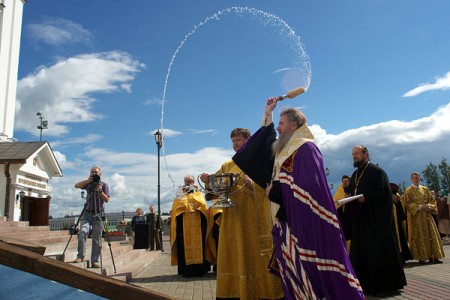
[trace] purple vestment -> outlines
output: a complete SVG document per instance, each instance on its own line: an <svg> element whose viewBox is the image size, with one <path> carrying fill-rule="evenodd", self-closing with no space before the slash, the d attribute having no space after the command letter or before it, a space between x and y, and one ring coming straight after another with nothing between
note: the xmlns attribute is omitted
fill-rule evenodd
<svg viewBox="0 0 450 300"><path fill-rule="evenodd" d="M345 241L338 220L334 203L324 172L322 156L315 144L311 142L306 142L297 149L283 164L280 170L279 179L281 194L278 201L284 212L283 218L279 220L272 230L276 252L276 258L283 284L283 291L286 299L364 299L363 292L354 272L345 248ZM233 158L237 165L256 182L261 185L268 178L258 178L262 164L270 169L274 162L261 161L262 157L270 157L268 147L274 139L273 123L267 127L263 127L251 137L247 143ZM252 170L256 164L258 171L256 175Z"/></svg>

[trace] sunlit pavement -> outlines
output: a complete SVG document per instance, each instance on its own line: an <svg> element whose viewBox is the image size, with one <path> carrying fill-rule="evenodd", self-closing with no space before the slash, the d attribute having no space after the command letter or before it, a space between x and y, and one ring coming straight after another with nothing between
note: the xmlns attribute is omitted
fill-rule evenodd
<svg viewBox="0 0 450 300"><path fill-rule="evenodd" d="M166 295L172 297L179 299L215 299L216 281L215 273L209 272L206 276L198 278L187 278L177 275L177 266L170 266L170 250L168 237L165 237L164 247L165 251L148 267L134 278L132 283ZM450 299L450 245L444 245L444 249L446 254L446 258L442 259L443 264L426 264L422 265L415 261L406 262L405 271L408 285L400 293L392 295L388 297L376 297L368 296L365 298L369 300L376 299Z"/></svg>

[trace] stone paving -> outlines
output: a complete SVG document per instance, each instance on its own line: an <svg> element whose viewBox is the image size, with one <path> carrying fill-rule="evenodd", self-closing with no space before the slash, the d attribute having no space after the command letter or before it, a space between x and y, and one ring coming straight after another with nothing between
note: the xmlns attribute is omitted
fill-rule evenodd
<svg viewBox="0 0 450 300"><path fill-rule="evenodd" d="M165 250L152 264L134 278L131 283L137 285L159 292L173 298L187 300L210 299L215 299L216 281L215 273L209 272L206 276L198 278L187 278L177 275L177 267L170 266L170 249L167 237L164 243ZM427 264L421 265L414 261L407 262L405 266L405 271L408 284L401 293L384 298L367 296L368 300L382 299L403 300L408 299L412 300L419 299L450 299L450 245L444 245L446 256L443 260L444 264Z"/></svg>

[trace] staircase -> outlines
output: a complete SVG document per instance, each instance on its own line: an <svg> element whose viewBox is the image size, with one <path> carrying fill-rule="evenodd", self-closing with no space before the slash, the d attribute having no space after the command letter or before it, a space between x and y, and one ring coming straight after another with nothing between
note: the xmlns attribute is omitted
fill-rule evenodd
<svg viewBox="0 0 450 300"><path fill-rule="evenodd" d="M90 260L92 240L88 237L86 248L86 256L84 261L80 263L71 263L76 259L78 242L77 235L70 236L68 230L60 231L50 231L49 226L29 226L28 221L6 221L4 217L0 217L0 240L7 242L16 241L29 244L38 247L45 247L44 256L59 260L90 271L124 281L128 281L147 267L162 253L158 251L148 251L145 249L137 249L133 250L133 245L129 244L128 237L121 241L116 240L112 235L108 244L106 236L103 240L101 254L101 268L90 268ZM67 245L64 257L62 255Z"/></svg>

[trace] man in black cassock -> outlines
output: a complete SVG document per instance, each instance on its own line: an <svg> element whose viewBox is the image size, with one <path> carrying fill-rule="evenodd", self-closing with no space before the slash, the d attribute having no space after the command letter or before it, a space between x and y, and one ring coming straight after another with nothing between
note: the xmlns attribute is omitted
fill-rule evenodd
<svg viewBox="0 0 450 300"><path fill-rule="evenodd" d="M362 145L353 148L352 154L354 163L357 170L353 173L348 191L352 195L363 195L362 197L346 205L346 211L352 219L352 239L350 251L350 257L353 267L365 293L377 296L392 294L403 288L407 284L400 255L393 216L392 195L388 178L385 172L377 166L370 163L368 149Z"/></svg>

